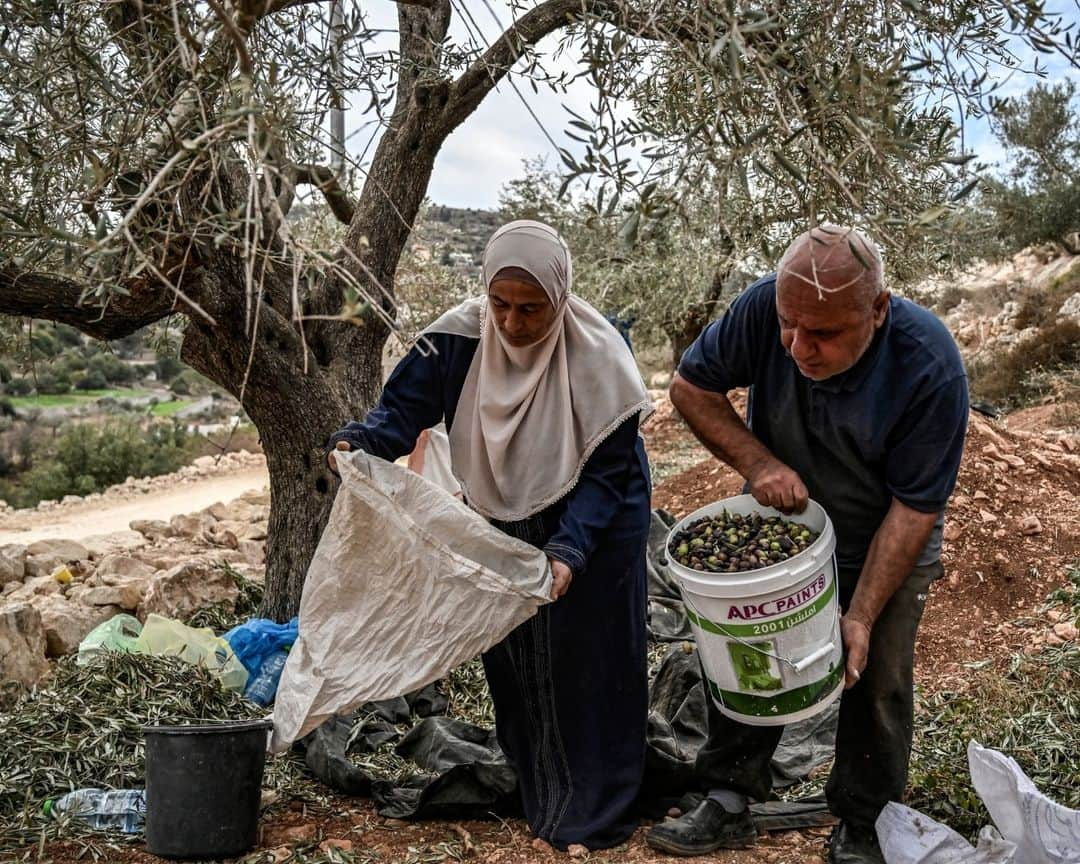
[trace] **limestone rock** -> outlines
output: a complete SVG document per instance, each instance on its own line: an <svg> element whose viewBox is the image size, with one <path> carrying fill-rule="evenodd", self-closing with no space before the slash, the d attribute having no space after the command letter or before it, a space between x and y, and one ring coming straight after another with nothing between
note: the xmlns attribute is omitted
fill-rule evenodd
<svg viewBox="0 0 1080 864"><path fill-rule="evenodd" d="M88 560L89 552L85 546L75 541L64 539L43 539L30 544L27 548L27 554L31 556L51 556L66 562L71 561Z"/></svg>
<svg viewBox="0 0 1080 864"><path fill-rule="evenodd" d="M153 576L155 569L141 559L123 554L112 554L102 559L97 568L91 580L92 584L112 585L133 578L141 578L148 579Z"/></svg>
<svg viewBox="0 0 1080 864"><path fill-rule="evenodd" d="M1064 641L1075 641L1078 637L1078 629L1075 624L1066 621L1055 624L1053 628L1053 633L1058 637Z"/></svg>
<svg viewBox="0 0 1080 864"><path fill-rule="evenodd" d="M182 563L153 577L143 601L138 608L138 616L142 621L150 612L184 621L197 610L219 603L234 605L239 593L235 582L223 569L214 567L205 561L195 560Z"/></svg>
<svg viewBox="0 0 1080 864"><path fill-rule="evenodd" d="M214 530L225 530L231 533L239 540L265 540L267 535L266 525L251 521L243 521L230 520L217 523ZM213 532L209 532L207 536L212 536Z"/></svg>
<svg viewBox="0 0 1080 864"><path fill-rule="evenodd" d="M203 536L210 543L214 545L232 549L238 548L238 539L235 533L227 528L224 524L219 522L207 528Z"/></svg>
<svg viewBox="0 0 1080 864"><path fill-rule="evenodd" d="M25 567L26 547L19 544L8 544L0 548L0 587L10 582L21 582L25 575Z"/></svg>
<svg viewBox="0 0 1080 864"><path fill-rule="evenodd" d="M1064 318L1073 318L1080 322L1080 292L1076 292L1066 299L1059 310L1059 315Z"/></svg>
<svg viewBox="0 0 1080 864"><path fill-rule="evenodd" d="M269 508L271 502L269 489L253 490L243 493L238 500L242 500L250 504Z"/></svg>
<svg viewBox="0 0 1080 864"><path fill-rule="evenodd" d="M30 578L35 578L49 575L58 567L64 564L65 560L54 555L47 554L45 555L27 555L24 561L25 577Z"/></svg>
<svg viewBox="0 0 1080 864"><path fill-rule="evenodd" d="M172 526L167 522L160 520L134 520L128 525L132 530L139 533L152 542L156 541L162 538L175 536L175 532Z"/></svg>
<svg viewBox="0 0 1080 864"><path fill-rule="evenodd" d="M49 574L29 577L20 587L9 595L9 601L18 602L25 602L36 596L62 593L62 585Z"/></svg>
<svg viewBox="0 0 1080 864"><path fill-rule="evenodd" d="M198 539L204 536L205 532L215 524L216 520L208 514L204 513L181 515L174 516L169 523L175 534L184 537Z"/></svg>
<svg viewBox="0 0 1080 864"><path fill-rule="evenodd" d="M244 556L247 563L254 567L262 567L265 563L265 544L256 540L239 540L239 550Z"/></svg>
<svg viewBox="0 0 1080 864"><path fill-rule="evenodd" d="M48 657L59 657L75 652L83 638L96 626L122 610L114 606L91 606L71 602L59 595L39 595L31 600L31 604L39 611L46 640L46 652Z"/></svg>
<svg viewBox="0 0 1080 864"><path fill-rule="evenodd" d="M46 639L40 613L30 603L16 603L0 608L0 681L14 681L27 686L35 684L48 672L49 666L46 657Z"/></svg>
<svg viewBox="0 0 1080 864"><path fill-rule="evenodd" d="M125 610L135 610L145 597L155 570L142 560L127 555L112 555L103 560L91 578L83 585L74 587L69 594L72 600L87 606L115 606Z"/></svg>
<svg viewBox="0 0 1080 864"><path fill-rule="evenodd" d="M1039 519L1034 515L1028 515L1020 522L1020 527L1022 534L1030 536L1043 533L1043 527Z"/></svg>
<svg viewBox="0 0 1080 864"><path fill-rule="evenodd" d="M143 534L134 530L127 530L83 538L81 542L85 545L92 560L99 560L116 553L135 550L146 545L147 539Z"/></svg>

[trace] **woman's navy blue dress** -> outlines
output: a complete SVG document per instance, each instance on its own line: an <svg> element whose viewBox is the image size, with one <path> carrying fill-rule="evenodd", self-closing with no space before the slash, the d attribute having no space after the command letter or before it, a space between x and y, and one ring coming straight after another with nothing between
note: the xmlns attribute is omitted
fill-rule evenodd
<svg viewBox="0 0 1080 864"><path fill-rule="evenodd" d="M495 708L498 741L517 772L526 816L533 832L559 849L575 843L596 849L618 845L635 829L634 804L643 774L647 709L645 546L650 518L650 488L647 461L634 416L615 430L588 458L578 483L566 497L530 518L515 522L493 522L498 528L541 549L570 567L574 575L568 593L519 627L482 657ZM331 447L340 439L391 462L412 451L420 432L444 420L450 429L463 384L479 341L461 336L435 333L429 337L437 352L424 354L415 347L399 364L387 382L379 404L362 423L352 422L329 439Z"/></svg>

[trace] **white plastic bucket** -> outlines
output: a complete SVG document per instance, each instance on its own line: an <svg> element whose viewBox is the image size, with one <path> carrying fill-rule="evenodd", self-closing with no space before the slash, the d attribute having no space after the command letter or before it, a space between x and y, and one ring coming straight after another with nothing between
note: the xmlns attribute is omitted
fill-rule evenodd
<svg viewBox="0 0 1080 864"><path fill-rule="evenodd" d="M802 514L786 515L757 503L752 495L742 495L704 506L676 524L667 538L667 549L674 535L697 520L722 514L776 516L805 525L820 535L805 551L785 561L747 572L704 573L682 565L668 555L670 567L681 589L712 697L723 714L750 725L767 726L782 725L811 717L821 712L842 693L844 681L836 577L834 529L822 506L811 500Z"/></svg>

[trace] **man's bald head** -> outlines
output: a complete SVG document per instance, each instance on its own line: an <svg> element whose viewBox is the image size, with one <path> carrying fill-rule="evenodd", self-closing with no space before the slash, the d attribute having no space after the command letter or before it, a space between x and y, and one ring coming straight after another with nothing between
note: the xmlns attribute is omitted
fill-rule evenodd
<svg viewBox="0 0 1080 864"><path fill-rule="evenodd" d="M820 299L826 300L835 295L861 307L869 308L884 289L882 259L877 245L858 229L829 224L823 224L797 237L786 250L778 267L778 287L810 289L817 293Z"/></svg>

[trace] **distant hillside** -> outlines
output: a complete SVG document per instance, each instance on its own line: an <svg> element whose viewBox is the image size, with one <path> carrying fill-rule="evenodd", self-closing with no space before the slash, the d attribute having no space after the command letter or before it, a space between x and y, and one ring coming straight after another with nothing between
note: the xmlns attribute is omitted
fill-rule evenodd
<svg viewBox="0 0 1080 864"><path fill-rule="evenodd" d="M434 204L429 207L414 231L411 240L412 253L421 259L434 260L446 266L474 272L480 266L484 248L491 235L501 224L502 216L496 211L490 210L457 208Z"/></svg>

